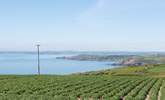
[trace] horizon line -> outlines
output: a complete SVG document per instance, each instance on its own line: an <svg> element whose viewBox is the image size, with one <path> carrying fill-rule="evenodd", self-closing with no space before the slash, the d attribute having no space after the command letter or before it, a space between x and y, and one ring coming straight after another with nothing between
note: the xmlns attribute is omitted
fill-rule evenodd
<svg viewBox="0 0 165 100"><path fill-rule="evenodd" d="M40 52L124 52L122 53L126 52L135 53L133 52L137 53L136 52L142 53L140 52L145 53L158 53L156 52L160 53L158 52L163 53L165 53L165 51L155 51L157 50L153 51L152 50L150 51L139 51L141 50L137 51L133 51L129 50L131 51L127 50L129 51L123 50L124 51L115 50L109 51L111 50L44 50ZM10 53L11 52L38 52L34 50L9 50L11 51L7 50L5 51L3 50L1 51L0 52L1 53L5 52L3 53L8 52Z"/></svg>

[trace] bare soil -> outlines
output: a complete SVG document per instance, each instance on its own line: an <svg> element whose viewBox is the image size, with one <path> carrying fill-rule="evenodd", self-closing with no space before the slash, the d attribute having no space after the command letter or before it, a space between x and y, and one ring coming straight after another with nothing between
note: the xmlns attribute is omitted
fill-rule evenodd
<svg viewBox="0 0 165 100"><path fill-rule="evenodd" d="M149 91L145 99L146 100L150 100L151 91Z"/></svg>
<svg viewBox="0 0 165 100"><path fill-rule="evenodd" d="M156 100L160 100L161 96L161 91L162 87L160 87L158 94L158 99Z"/></svg>

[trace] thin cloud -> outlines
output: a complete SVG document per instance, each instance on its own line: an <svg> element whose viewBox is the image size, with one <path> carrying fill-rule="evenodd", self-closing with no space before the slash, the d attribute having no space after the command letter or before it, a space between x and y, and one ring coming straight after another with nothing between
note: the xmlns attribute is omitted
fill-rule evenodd
<svg viewBox="0 0 165 100"><path fill-rule="evenodd" d="M106 6L107 0L97 0L97 2L93 5L92 5L85 11L80 14L80 16L78 16L77 21L79 24L89 26L93 26L97 25L97 21L98 23L97 19L101 12L104 8Z"/></svg>
<svg viewBox="0 0 165 100"><path fill-rule="evenodd" d="M105 6L103 5L105 5L107 0L98 0L96 6L97 8L101 8Z"/></svg>

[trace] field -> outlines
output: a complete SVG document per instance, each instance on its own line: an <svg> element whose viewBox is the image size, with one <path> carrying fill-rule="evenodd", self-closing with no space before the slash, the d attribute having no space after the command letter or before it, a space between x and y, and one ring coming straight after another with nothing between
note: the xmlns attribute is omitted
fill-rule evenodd
<svg viewBox="0 0 165 100"><path fill-rule="evenodd" d="M147 68L143 66L139 67L130 67L120 68L109 70L97 72L91 72L83 74L78 74L61 76L53 75L43 75L39 76L35 75L24 76L10 75L1 75L0 78L0 100L165 100L165 81L164 74L162 69L165 67L164 65L159 65L161 66L151 67L147 67ZM152 76L152 73L156 73L154 74ZM157 73L158 75L155 74Z"/></svg>

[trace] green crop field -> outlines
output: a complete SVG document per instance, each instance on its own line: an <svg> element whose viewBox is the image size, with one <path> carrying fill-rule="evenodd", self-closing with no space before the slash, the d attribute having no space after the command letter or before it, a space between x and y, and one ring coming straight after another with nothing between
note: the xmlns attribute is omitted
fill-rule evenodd
<svg viewBox="0 0 165 100"><path fill-rule="evenodd" d="M82 74L66 75L61 76L53 75L39 75L41 76L33 75L26 76L10 75L1 75L0 78L0 100L165 100L165 80L163 70L160 70L160 69L164 69L165 65L160 65L160 66L147 68L142 66L140 67L127 67L108 70L96 72L91 72ZM155 72L159 75L154 74L152 75L153 72Z"/></svg>

